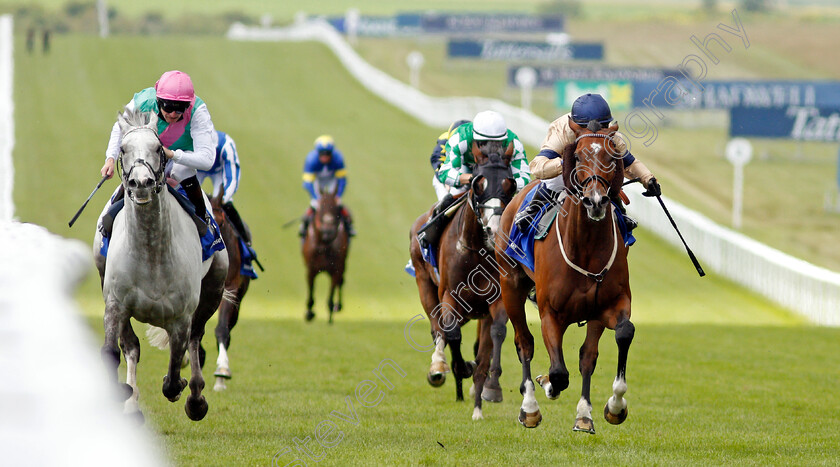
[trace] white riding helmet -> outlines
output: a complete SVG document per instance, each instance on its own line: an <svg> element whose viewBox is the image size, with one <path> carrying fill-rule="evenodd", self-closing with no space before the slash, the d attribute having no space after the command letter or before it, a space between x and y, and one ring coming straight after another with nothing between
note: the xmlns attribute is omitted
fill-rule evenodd
<svg viewBox="0 0 840 467"><path fill-rule="evenodd" d="M506 124L502 115L494 111L485 111L477 113L473 121L473 140L507 140L507 129Z"/></svg>

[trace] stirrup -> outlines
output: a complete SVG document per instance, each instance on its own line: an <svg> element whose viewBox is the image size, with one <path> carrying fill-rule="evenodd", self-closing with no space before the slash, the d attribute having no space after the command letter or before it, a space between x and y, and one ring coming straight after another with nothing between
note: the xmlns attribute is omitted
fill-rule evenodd
<svg viewBox="0 0 840 467"><path fill-rule="evenodd" d="M524 210L517 212L514 218L513 222L521 232L525 232L531 223L533 217L539 210L540 206L535 204L532 199L532 201Z"/></svg>
<svg viewBox="0 0 840 467"><path fill-rule="evenodd" d="M634 229L638 227L638 223L632 218L625 214L622 214L626 227L628 231L628 232L632 232Z"/></svg>

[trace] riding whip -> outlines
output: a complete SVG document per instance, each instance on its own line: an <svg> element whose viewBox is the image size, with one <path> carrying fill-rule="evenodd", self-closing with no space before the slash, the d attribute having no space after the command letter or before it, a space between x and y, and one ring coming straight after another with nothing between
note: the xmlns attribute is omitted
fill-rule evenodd
<svg viewBox="0 0 840 467"><path fill-rule="evenodd" d="M688 254L700 277L706 276L702 268L695 256L687 244L680 232L676 224L665 205L661 198L658 194L656 197L673 227L674 227Z"/></svg>
<svg viewBox="0 0 840 467"><path fill-rule="evenodd" d="M96 186L83 204L73 217L69 222L69 227L72 227L75 222L87 205L95 193L102 185L108 178L107 176L103 176L102 178Z"/></svg>
<svg viewBox="0 0 840 467"><path fill-rule="evenodd" d="M297 222L299 222L301 221L303 217L302 216L300 217L296 217L288 221L280 227L284 229L287 228L291 226Z"/></svg>

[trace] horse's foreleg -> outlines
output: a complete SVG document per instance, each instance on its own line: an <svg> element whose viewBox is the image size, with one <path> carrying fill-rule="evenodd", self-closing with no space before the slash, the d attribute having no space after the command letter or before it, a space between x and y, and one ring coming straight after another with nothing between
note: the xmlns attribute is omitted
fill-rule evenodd
<svg viewBox="0 0 840 467"><path fill-rule="evenodd" d="M226 389L225 379L230 379L232 375L229 366L229 361L227 351L230 344L230 330L232 326L233 317L238 311L238 304L231 303L224 299L219 308L219 314L217 326L215 328L215 335L217 343L218 355L214 375L216 379L214 390L219 391Z"/></svg>
<svg viewBox="0 0 840 467"><path fill-rule="evenodd" d="M455 307L456 303L453 296L448 292L445 294L441 303L440 312L438 319L443 331L446 344L449 345L452 358L452 372L455 377L456 387L456 400L463 401L463 387L462 383L464 378L468 378L472 376L475 368L475 362L465 362L461 352L461 346L462 338L461 327L467 320L459 313Z"/></svg>
<svg viewBox="0 0 840 467"><path fill-rule="evenodd" d="M533 357L534 347L534 340L527 325L524 304L529 290L531 286L522 279L517 280L514 273L501 278L501 288L504 305L514 330L517 354L522 366L522 381L520 387L520 393L524 396L518 419L521 424L527 428L533 428L539 425L542 419L538 404L535 397L535 386L532 380L530 364Z"/></svg>
<svg viewBox="0 0 840 467"><path fill-rule="evenodd" d="M313 268L308 268L307 273L307 277L308 293L306 309L305 318L306 321L310 321L314 319L315 315L313 311L314 300L313 296L314 292L314 279L318 272L312 269Z"/></svg>
<svg viewBox="0 0 840 467"><path fill-rule="evenodd" d="M569 373L565 363L562 349L563 337L568 324L558 319L556 314L547 303L538 305L541 312L541 330L543 338L550 360L549 376L538 375L537 381L544 390L547 397L552 400L557 398L561 392L569 387Z"/></svg>
<svg viewBox="0 0 840 467"><path fill-rule="evenodd" d="M131 414L137 413L142 418L138 402L139 396L139 389L137 385L137 376L136 371L140 356L140 342L133 330L130 321L122 326L120 339L124 357L125 357L127 370L126 373L126 383L132 390L131 396L125 401L124 408L124 413Z"/></svg>
<svg viewBox="0 0 840 467"><path fill-rule="evenodd" d="M176 324L171 330L167 330L169 334L170 357L168 373L164 378L162 390L165 397L171 402L177 401L180 397L181 393L187 384L187 380L180 376L181 365L185 351L186 351L189 332L188 324L182 321ZM190 354L190 365L199 365L198 357L196 348L196 354Z"/></svg>
<svg viewBox="0 0 840 467"><path fill-rule="evenodd" d="M329 323L332 324L333 322L333 313L339 311L340 307L340 285L341 279L339 271L332 271L330 275L331 279L331 282L328 300ZM335 302L337 290L339 295L338 297L339 301Z"/></svg>
<svg viewBox="0 0 840 467"><path fill-rule="evenodd" d="M130 386L120 384L119 381L118 369L120 364L120 350L118 344L118 338L121 332L121 328L122 324L118 316L118 311L116 305L106 305L103 322L104 334L104 342L101 348L101 353L102 359L113 381L118 384L127 399L133 394L133 390Z"/></svg>
<svg viewBox="0 0 840 467"><path fill-rule="evenodd" d="M591 412L592 411L590 390L591 378L595 370L599 353L598 348L599 340L605 327L600 321L589 321L587 324L587 335L580 349L579 360L579 367L582 378L582 382L581 397L578 403L574 431L581 431L595 434L594 423Z"/></svg>
<svg viewBox="0 0 840 467"><path fill-rule="evenodd" d="M625 377L626 367L628 352L634 336L635 328L631 321L625 318L617 323L615 327L615 336L618 347L618 363L617 374L612 387L613 394L608 401L605 407L604 412L605 419L612 424L621 424L626 418L628 413L627 408L627 402L623 397L627 390L627 385Z"/></svg>
<svg viewBox="0 0 840 467"><path fill-rule="evenodd" d="M500 362L501 356L501 348L506 336L508 316L501 301L499 301L491 307L491 314L492 322L489 327L489 332L492 343L492 357L490 362L488 378L485 383L481 395L483 399L489 402L502 402L503 398L501 387L499 381L502 371Z"/></svg>
<svg viewBox="0 0 840 467"><path fill-rule="evenodd" d="M185 406L185 410L189 418L194 421L202 420L208 411L208 405L205 398L201 393L205 386L205 382L203 378L199 362L198 353L203 332L197 332L194 325L189 339L188 348L191 359L190 364L191 374L191 378L189 382L190 394L187 398Z"/></svg>

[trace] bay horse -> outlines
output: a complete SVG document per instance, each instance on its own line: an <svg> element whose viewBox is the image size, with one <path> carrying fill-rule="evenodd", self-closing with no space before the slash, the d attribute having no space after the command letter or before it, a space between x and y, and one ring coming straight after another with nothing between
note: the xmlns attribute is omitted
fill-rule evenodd
<svg viewBox="0 0 840 467"><path fill-rule="evenodd" d="M315 278L321 271L330 274L331 284L328 298L329 324L333 324L333 313L341 311L342 307L342 289L349 245L349 236L342 219L341 208L337 203L334 190L320 190L320 194L313 218L308 227L302 245L302 253L306 269L306 274L308 289L307 308L305 316L306 321L311 321L315 315L313 310L314 300L313 295Z"/></svg>
<svg viewBox="0 0 840 467"><path fill-rule="evenodd" d="M181 364L185 351L189 351L191 376L185 410L189 418L195 421L201 420L207 413L208 405L202 393L205 383L201 373L199 350L207 321L214 313L222 298L228 265L227 252L220 250L202 262L202 249L195 222L166 187L165 173L166 159L157 131L158 117L153 113L126 109L117 116L122 137L117 165L125 192L125 206L115 217L106 258L99 254L102 237L97 228L94 241L95 261L99 270L105 304L103 358L110 368L111 375L117 380L121 348L126 361L126 384L132 393L125 403L125 412L140 415L136 372L140 353L140 342L132 328L131 318L165 330L170 348L169 369L163 381L162 393L172 402L177 402L188 381L180 376Z"/></svg>
<svg viewBox="0 0 840 467"><path fill-rule="evenodd" d="M410 253L421 303L430 321L434 350L427 380L432 386L439 387L444 383L446 373L450 371L445 359L444 348L449 345L452 358L452 371L455 378L456 400L463 400L462 379L473 377L474 401L473 420L483 419L482 400L501 403L502 395L499 379L501 374L500 353L506 333L507 314L500 298L498 270L493 253L493 239L499 224L501 213L516 191L516 185L510 165L513 152L513 144L505 148L503 141L487 141L480 144L474 143L471 149L476 163L465 201L456 210L451 221L442 231L436 254L439 277L432 265L424 260L417 234L432 214L433 209L417 218L410 231ZM461 327L469 320L480 320L475 362L465 362L461 352Z"/></svg>
<svg viewBox="0 0 840 467"><path fill-rule="evenodd" d="M229 266L225 282L225 296L230 298L222 301L218 309L219 315L215 333L218 351L217 365L214 375L216 379L213 390L220 391L226 389L226 380L231 379L232 375L229 366L228 350L230 349L231 331L238 321L240 306L249 286L251 277L240 273L242 256L239 234L228 219L223 207L223 192L219 189L219 193L211 198L211 204L214 217L218 225L228 253Z"/></svg>
<svg viewBox="0 0 840 467"><path fill-rule="evenodd" d="M504 268L501 284L503 300L514 328L516 348L522 368L520 423L529 428L536 427L542 419L535 396L530 366L534 350L534 341L526 322L524 303L531 288L535 285L543 339L550 359L548 376L538 376L537 380L549 399L555 399L569 384L569 373L565 365L562 348L563 336L568 326L574 323L587 326L586 337L580 349L579 369L582 377L582 387L574 430L594 433L590 395L590 383L598 355L598 342L605 328L614 329L618 352L618 366L610 397L604 409L605 419L612 424L621 424L627 417L627 404L623 396L627 389L625 374L628 351L636 329L631 321L631 297L626 247L619 231L610 199L618 196L623 178L623 164L613 138L619 126L585 128L570 122L577 139L565 149L563 156L563 178L568 194L565 198L549 235L542 241L534 242L534 272L518 263L504 260L508 237L497 234L497 260ZM500 232L510 232L512 221L526 193L540 182L534 182L513 199L502 217Z"/></svg>

